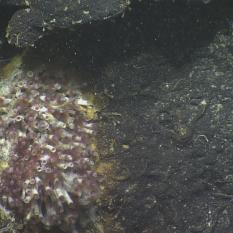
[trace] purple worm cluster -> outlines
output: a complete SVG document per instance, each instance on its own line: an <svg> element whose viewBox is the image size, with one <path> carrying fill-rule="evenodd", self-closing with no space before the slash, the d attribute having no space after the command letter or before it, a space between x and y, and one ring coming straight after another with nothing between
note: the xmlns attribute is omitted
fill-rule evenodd
<svg viewBox="0 0 233 233"><path fill-rule="evenodd" d="M10 86L6 95L0 97L0 107L1 111L0 120L0 138L2 143L0 148L7 145L7 168L3 170L0 176L0 203L8 209L27 222L43 225L50 227L64 224L68 225L73 225L78 218L80 207L88 205L97 199L98 195L99 178L94 170L92 139L95 131L94 123L88 120L85 114L85 110L88 106L87 101L81 98L80 94L76 88L62 84L61 82L52 80L50 81L36 77L31 71L27 75L23 74L24 77Z"/></svg>

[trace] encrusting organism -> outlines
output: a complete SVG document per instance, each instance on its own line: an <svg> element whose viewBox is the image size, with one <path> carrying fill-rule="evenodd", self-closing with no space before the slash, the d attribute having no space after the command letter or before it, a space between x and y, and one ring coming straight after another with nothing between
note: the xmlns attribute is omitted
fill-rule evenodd
<svg viewBox="0 0 233 233"><path fill-rule="evenodd" d="M39 77L31 72L28 74L21 74L21 78L11 84L7 90L0 98L0 147L2 163L7 165L1 167L0 182L0 203L7 209L11 211L17 216L23 219L25 223L34 223L30 226L42 225L48 228L55 226L63 225L70 226L74 224L80 213L80 206L87 206L98 198L99 190L99 178L94 169L93 135L95 134L95 125L86 115L85 109L89 107L88 101L84 99L76 87L69 85L64 85L62 82Z"/></svg>

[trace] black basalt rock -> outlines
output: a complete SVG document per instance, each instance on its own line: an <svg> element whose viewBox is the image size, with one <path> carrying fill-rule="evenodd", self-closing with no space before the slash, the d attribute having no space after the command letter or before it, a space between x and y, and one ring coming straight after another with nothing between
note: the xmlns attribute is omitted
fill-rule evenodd
<svg viewBox="0 0 233 233"><path fill-rule="evenodd" d="M41 1L33 0L28 0L24 1L18 0L0 0L0 6L6 6L18 7L17 9L11 18L8 25L6 34L9 43L19 47L33 46L36 41L42 37L55 29L62 29L71 28L81 24L90 23L94 21L105 20L121 13L125 10L128 4L128 0L78 0L80 1L72 0L65 0L61 1L57 0L45 0Z"/></svg>
<svg viewBox="0 0 233 233"><path fill-rule="evenodd" d="M75 29L82 24L89 24L95 21L106 20L115 16L122 14L130 3L138 1L139 0L61 0L45 0L41 1L35 0L0 0L0 9L7 7L14 9L14 13L9 21L6 31L6 36L9 43L18 47L34 46L35 42L44 36L51 33L51 31L62 29ZM184 0L180 1L176 0L142 0L145 1L158 2L162 3L171 2L175 4L182 2L189 4L197 3L203 5L213 2L215 0Z"/></svg>

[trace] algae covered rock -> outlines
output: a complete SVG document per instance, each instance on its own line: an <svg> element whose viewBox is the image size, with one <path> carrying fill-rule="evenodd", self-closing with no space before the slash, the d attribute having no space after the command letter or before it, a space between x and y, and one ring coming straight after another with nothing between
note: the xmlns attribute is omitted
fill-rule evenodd
<svg viewBox="0 0 233 233"><path fill-rule="evenodd" d="M17 233L22 229L23 225L21 223L17 222L15 218L11 212L7 210L1 205L0 206L0 232L3 233Z"/></svg>
<svg viewBox="0 0 233 233"><path fill-rule="evenodd" d="M104 20L119 14L124 11L129 2L128 0L78 0L79 1L71 0L65 0L61 1L57 0L43 0L45 1L29 0L24 1L18 0L0 0L0 5L18 6L19 8L13 15L9 22L7 30L7 36L9 43L16 45L18 47L33 46L35 42L49 32L55 29L68 28L81 24L90 23L93 21Z"/></svg>

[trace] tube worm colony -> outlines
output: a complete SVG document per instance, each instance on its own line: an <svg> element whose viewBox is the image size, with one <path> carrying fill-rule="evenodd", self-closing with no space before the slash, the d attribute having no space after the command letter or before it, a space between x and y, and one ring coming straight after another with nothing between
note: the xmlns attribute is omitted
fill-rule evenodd
<svg viewBox="0 0 233 233"><path fill-rule="evenodd" d="M32 72L25 74L21 74L22 78L15 81L0 98L0 148L2 161L7 165L3 166L0 178L0 202L6 209L11 210L25 222L31 225L43 225L49 228L53 226L61 225L72 226L78 218L80 206L85 206L96 200L99 192L98 188L99 178L93 169L94 161L93 136L95 131L95 127L94 123L90 121L86 115L86 109L90 107L88 101L84 99L75 86L70 86L64 85L59 81L50 81L45 78L39 77Z"/></svg>

